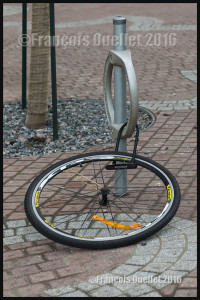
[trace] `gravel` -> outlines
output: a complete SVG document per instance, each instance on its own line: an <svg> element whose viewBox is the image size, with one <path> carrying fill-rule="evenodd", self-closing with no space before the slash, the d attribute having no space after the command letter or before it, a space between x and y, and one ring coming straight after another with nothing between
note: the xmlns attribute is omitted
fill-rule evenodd
<svg viewBox="0 0 200 300"><path fill-rule="evenodd" d="M48 122L47 126L39 129L30 129L25 127L26 109L21 109L21 102L11 102L3 105L4 114L3 121L4 125L3 144L3 153L4 157L19 157L37 155L42 155L46 153L52 153L69 151L73 151L81 149L86 149L98 145L105 144L104 150L111 147L114 148L111 144L115 141L109 136L109 127L105 112L104 103L102 100L71 100L59 100L57 108L58 122L58 140L53 141L53 130L52 109L51 104L49 104L48 115ZM138 122L140 131L147 129L154 121L153 115L146 109L139 107Z"/></svg>

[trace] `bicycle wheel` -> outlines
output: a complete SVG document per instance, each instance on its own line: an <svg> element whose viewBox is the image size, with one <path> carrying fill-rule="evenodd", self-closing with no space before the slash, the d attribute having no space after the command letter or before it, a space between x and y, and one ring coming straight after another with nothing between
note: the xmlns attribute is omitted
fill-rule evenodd
<svg viewBox="0 0 200 300"><path fill-rule="evenodd" d="M42 234L53 241L75 247L97 249L104 249L125 246L146 238L155 233L165 226L172 218L175 214L178 208L180 200L180 193L179 186L172 174L164 167L150 159L138 155L134 158L138 168L133 168L130 163L132 154L119 152L99 152L95 153L88 153L70 158L59 162L53 165L38 175L28 188L25 199L25 210L28 218L32 225ZM126 186L119 186L121 176L125 170L127 181Z"/></svg>

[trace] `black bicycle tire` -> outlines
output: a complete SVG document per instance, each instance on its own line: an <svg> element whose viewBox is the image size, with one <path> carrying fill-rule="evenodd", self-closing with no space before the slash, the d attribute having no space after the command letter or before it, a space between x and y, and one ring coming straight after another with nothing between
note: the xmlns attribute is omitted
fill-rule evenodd
<svg viewBox="0 0 200 300"><path fill-rule="evenodd" d="M66 245L79 248L96 249L106 249L120 247L129 245L145 239L156 233L161 229L167 225L176 213L180 203L181 194L180 193L180 189L178 184L172 173L163 166L149 158L144 157L136 154L136 159L140 159L149 163L158 168L167 175L170 179L174 189L174 200L172 206L168 212L160 221L150 228L143 232L141 232L137 235L128 237L115 240L105 241L96 241L96 244L89 239L75 240L69 237L64 238L53 232L50 227L47 228L39 222L34 213L32 205L32 198L33 192L36 186L41 179L49 172L63 164L75 159L91 156L98 155L123 155L131 157L133 155L129 153L119 152L110 152L106 151L104 152L95 152L87 153L75 156L61 161L49 167L40 173L33 181L30 185L27 191L24 202L24 206L26 215L28 219L35 229L43 235L53 241Z"/></svg>

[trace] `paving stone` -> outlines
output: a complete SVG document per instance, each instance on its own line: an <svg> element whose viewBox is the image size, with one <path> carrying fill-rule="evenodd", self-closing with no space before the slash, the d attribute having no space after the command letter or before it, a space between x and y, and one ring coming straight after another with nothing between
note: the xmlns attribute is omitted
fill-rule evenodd
<svg viewBox="0 0 200 300"><path fill-rule="evenodd" d="M172 266L171 267L170 269L175 270L191 271L192 270L196 267L197 263L196 261L190 260L191 261L187 260L187 261L180 259L182 260L180 260Z"/></svg>
<svg viewBox="0 0 200 300"><path fill-rule="evenodd" d="M187 228L184 229L184 234L190 235L197 234L197 227L198 226L194 225L192 226L191 226Z"/></svg>
<svg viewBox="0 0 200 300"><path fill-rule="evenodd" d="M6 245L11 245L13 244L20 243L24 242L24 239L20 236L13 236L11 237L7 237L3 239L3 244Z"/></svg>
<svg viewBox="0 0 200 300"><path fill-rule="evenodd" d="M173 110L188 110L189 108L189 104L188 106L182 105L175 105L177 106L173 106Z"/></svg>
<svg viewBox="0 0 200 300"><path fill-rule="evenodd" d="M197 235L195 234L196 235L191 235L187 236L188 243L197 243Z"/></svg>
<svg viewBox="0 0 200 300"><path fill-rule="evenodd" d="M194 222L189 220L178 220L174 223L172 223L173 225L173 227L180 229L184 232L185 232L185 228L192 227L192 228L195 227Z"/></svg>
<svg viewBox="0 0 200 300"><path fill-rule="evenodd" d="M36 229L34 227L30 226L29 227L17 228L16 230L16 234L19 235L25 235L31 233L37 233Z"/></svg>
<svg viewBox="0 0 200 300"><path fill-rule="evenodd" d="M44 284L38 283L33 285L26 287L28 286L23 287L19 287L17 290L17 292L20 296L21 297L30 297L36 295L34 296L38 296L43 291L45 287Z"/></svg>
<svg viewBox="0 0 200 300"><path fill-rule="evenodd" d="M121 265L112 271L112 273L120 275L127 275L125 276L132 274L137 271L140 267L139 266L135 266L123 264Z"/></svg>
<svg viewBox="0 0 200 300"><path fill-rule="evenodd" d="M144 245L146 246L138 246L135 251L135 255L141 255L141 251L144 255L152 255L157 253L159 249L159 246L152 247L154 246L152 245L148 246Z"/></svg>
<svg viewBox="0 0 200 300"><path fill-rule="evenodd" d="M179 286L179 288L197 288L197 278L184 278L182 282Z"/></svg>
<svg viewBox="0 0 200 300"><path fill-rule="evenodd" d="M120 295L122 293L119 290L112 286L108 285L107 286L101 287L95 291L91 291L89 294L90 296L95 297L109 297L111 294L112 296L113 297Z"/></svg>
<svg viewBox="0 0 200 300"><path fill-rule="evenodd" d="M170 227L174 227L175 222L176 223L181 219L175 216L168 224Z"/></svg>
<svg viewBox="0 0 200 300"><path fill-rule="evenodd" d="M175 240L174 235L173 236L159 236L162 242L163 241L165 242L170 241L174 241ZM181 234L181 232L178 232L180 233L175 235L176 236L176 240L184 240L185 238L184 234Z"/></svg>
<svg viewBox="0 0 200 300"><path fill-rule="evenodd" d="M12 229L6 229L8 230L4 230L3 233L4 237L9 237L14 235L14 230Z"/></svg>
<svg viewBox="0 0 200 300"><path fill-rule="evenodd" d="M128 278L124 278L124 281L122 282L116 282L112 285L114 286L123 292L125 292L132 287L134 283L133 284L132 278L130 275Z"/></svg>
<svg viewBox="0 0 200 300"><path fill-rule="evenodd" d="M197 243L196 242L194 243L195 242L190 242L189 244L188 242L187 249L187 250L194 251L198 250L197 249Z"/></svg>
<svg viewBox="0 0 200 300"><path fill-rule="evenodd" d="M8 221L7 224L8 228L14 228L26 226L26 221L24 220L18 220L14 221Z"/></svg>
<svg viewBox="0 0 200 300"><path fill-rule="evenodd" d="M186 243L185 239L183 240L167 241L163 241L162 244L162 248L168 249L169 248L175 248L175 249L183 247L187 244Z"/></svg>
<svg viewBox="0 0 200 300"><path fill-rule="evenodd" d="M187 78L197 83L197 73L196 75L195 70L182 70L181 73Z"/></svg>
<svg viewBox="0 0 200 300"><path fill-rule="evenodd" d="M37 241L46 239L47 238L42 235L43 234L38 233L34 233L36 234L26 234L25 239L26 237L26 241Z"/></svg>
<svg viewBox="0 0 200 300"><path fill-rule="evenodd" d="M147 293L153 291L153 288L150 286L146 284L139 284L141 285L136 285L132 288L127 291L127 294L130 296L134 297L138 296L142 296L142 295Z"/></svg>
<svg viewBox="0 0 200 300"><path fill-rule="evenodd" d="M181 256L181 260L184 260L182 261L187 260L192 260L197 261L197 251L186 251L182 257Z"/></svg>
<svg viewBox="0 0 200 300"><path fill-rule="evenodd" d="M147 239L146 241L145 248L155 246L160 246L160 239L155 236L157 235L153 235L153 236Z"/></svg>
<svg viewBox="0 0 200 300"><path fill-rule="evenodd" d="M141 296L143 297L163 297L157 292L151 292L149 293L148 293L144 295Z"/></svg>
<svg viewBox="0 0 200 300"><path fill-rule="evenodd" d="M147 263L152 259L154 258L154 255L147 255L145 256L134 256L127 261L126 264L141 265L146 265L146 263Z"/></svg>
<svg viewBox="0 0 200 300"><path fill-rule="evenodd" d="M24 255L24 254L22 250L14 250L12 251L8 251L3 254L4 262L6 262L6 266L9 265L9 261L14 261L12 260L17 259L25 256Z"/></svg>
<svg viewBox="0 0 200 300"><path fill-rule="evenodd" d="M89 296L81 291L78 290L70 293L69 293L61 295L60 297L77 297L75 298L82 297L87 297Z"/></svg>
<svg viewBox="0 0 200 300"><path fill-rule="evenodd" d="M54 297L62 295L67 293L72 292L75 290L72 286L63 286L56 288L43 291L45 292L45 293L51 296L55 296Z"/></svg>
<svg viewBox="0 0 200 300"><path fill-rule="evenodd" d="M197 268L196 268L187 275L190 277L197 277Z"/></svg>
<svg viewBox="0 0 200 300"><path fill-rule="evenodd" d="M170 267L171 265L171 263L156 263L152 262L147 265L143 267L143 270L147 271L158 272L159 272L159 273L164 271Z"/></svg>
<svg viewBox="0 0 200 300"><path fill-rule="evenodd" d="M171 284L163 288L158 292L162 293L160 294L165 297L166 296L172 296L177 288L177 284Z"/></svg>
<svg viewBox="0 0 200 300"><path fill-rule="evenodd" d="M178 100L178 103L190 103L192 101L188 100Z"/></svg>
<svg viewBox="0 0 200 300"><path fill-rule="evenodd" d="M78 283L77 287L82 290L86 292L91 291L99 287L98 285L86 282L83 282L79 284Z"/></svg>
<svg viewBox="0 0 200 300"><path fill-rule="evenodd" d="M177 109L177 107L173 106L174 107L169 106L167 107L158 107L158 111L168 111ZM179 107L178 108L179 110Z"/></svg>
<svg viewBox="0 0 200 300"><path fill-rule="evenodd" d="M174 297L191 297L196 298L197 296L197 289L179 289L175 292Z"/></svg>
<svg viewBox="0 0 200 300"><path fill-rule="evenodd" d="M174 238L174 235L178 235L182 233L177 229L170 226L169 226L167 227L166 227L159 232L159 238L162 238L160 239L170 236ZM171 226L171 223L170 224Z"/></svg>
<svg viewBox="0 0 200 300"><path fill-rule="evenodd" d="M166 263L173 263L177 261L177 258L173 257L158 257L158 256L152 261L155 263L161 263L159 264Z"/></svg>

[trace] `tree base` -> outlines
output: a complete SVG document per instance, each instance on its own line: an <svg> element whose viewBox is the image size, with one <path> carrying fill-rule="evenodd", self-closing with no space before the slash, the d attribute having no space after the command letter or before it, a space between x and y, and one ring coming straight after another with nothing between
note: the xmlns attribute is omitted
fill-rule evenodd
<svg viewBox="0 0 200 300"><path fill-rule="evenodd" d="M27 120L26 118L25 126L30 129L38 129L42 127L45 127L47 124L47 119L46 114L44 115L36 115L30 114L32 115L27 115Z"/></svg>

